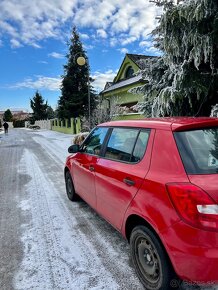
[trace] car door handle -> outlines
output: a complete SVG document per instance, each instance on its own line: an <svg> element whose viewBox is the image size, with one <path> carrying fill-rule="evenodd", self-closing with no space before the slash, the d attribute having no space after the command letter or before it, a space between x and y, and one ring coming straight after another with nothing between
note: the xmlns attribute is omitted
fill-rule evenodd
<svg viewBox="0 0 218 290"><path fill-rule="evenodd" d="M135 185L135 182L132 180L128 178L124 178L123 181L125 183L128 185L132 186Z"/></svg>
<svg viewBox="0 0 218 290"><path fill-rule="evenodd" d="M90 171L94 171L95 170L94 166L90 165L89 168Z"/></svg>

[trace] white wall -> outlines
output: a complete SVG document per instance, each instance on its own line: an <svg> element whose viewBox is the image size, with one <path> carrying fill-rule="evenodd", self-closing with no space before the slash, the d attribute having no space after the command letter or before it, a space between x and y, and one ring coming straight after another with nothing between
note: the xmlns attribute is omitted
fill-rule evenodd
<svg viewBox="0 0 218 290"><path fill-rule="evenodd" d="M38 120L40 121L35 121L34 125L38 125L41 129L44 129L51 130L52 126L52 120ZM26 121L25 122L25 127L28 128L30 124L30 122Z"/></svg>
<svg viewBox="0 0 218 290"><path fill-rule="evenodd" d="M13 122L7 122L9 126L9 128L13 128ZM4 120L2 123L2 127L4 122Z"/></svg>
<svg viewBox="0 0 218 290"><path fill-rule="evenodd" d="M37 125L40 126L41 129L44 129L51 130L52 126L52 120L41 120L39 121L35 121L35 124L33 125Z"/></svg>

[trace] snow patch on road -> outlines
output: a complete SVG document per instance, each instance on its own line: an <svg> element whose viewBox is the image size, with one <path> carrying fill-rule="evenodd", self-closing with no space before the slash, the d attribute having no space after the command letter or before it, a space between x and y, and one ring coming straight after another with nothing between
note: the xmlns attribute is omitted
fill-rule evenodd
<svg viewBox="0 0 218 290"><path fill-rule="evenodd" d="M31 180L25 187L28 199L20 203L20 207L30 218L29 223L22 226L23 232L22 241L24 249L24 255L22 263L14 281L15 289L23 290L32 289L45 289L49 290L58 289L121 289L103 266L97 255L96 251L78 228L75 231L73 226L78 224L73 216L68 213L64 205L58 198L59 194L56 189L43 174L39 166L36 156L30 151L25 149L20 168L24 171L23 174L30 174Z"/></svg>
<svg viewBox="0 0 218 290"><path fill-rule="evenodd" d="M24 200L20 202L19 206L21 210L26 211L30 210L30 207L29 200Z"/></svg>
<svg viewBox="0 0 218 290"><path fill-rule="evenodd" d="M68 147L72 144L72 140L74 135L65 134L57 132L51 131L42 131L35 133L33 137L34 141L35 141L40 144L53 159L56 158L62 162L63 163L65 162L66 158L69 154L68 151ZM42 138L42 137L46 137L47 138Z"/></svg>

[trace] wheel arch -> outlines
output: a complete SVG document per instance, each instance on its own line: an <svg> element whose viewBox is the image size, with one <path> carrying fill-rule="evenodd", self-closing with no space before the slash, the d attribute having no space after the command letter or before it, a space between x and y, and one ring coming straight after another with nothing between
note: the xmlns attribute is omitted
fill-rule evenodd
<svg viewBox="0 0 218 290"><path fill-rule="evenodd" d="M68 171L70 172L69 168L66 166L65 165L64 172L64 177Z"/></svg>
<svg viewBox="0 0 218 290"><path fill-rule="evenodd" d="M127 219L125 225L125 236L129 243L132 230L137 226L142 225L143 225L147 227L158 236L155 230L151 225L150 223L140 216L136 214L131 214Z"/></svg>
<svg viewBox="0 0 218 290"><path fill-rule="evenodd" d="M132 230L137 226L144 226L151 230L152 232L156 237L159 241L163 248L166 254L171 265L173 270L175 271L175 269L172 262L167 250L162 240L157 232L151 224L146 220L142 217L136 214L131 214L127 219L125 225L125 236L129 243Z"/></svg>

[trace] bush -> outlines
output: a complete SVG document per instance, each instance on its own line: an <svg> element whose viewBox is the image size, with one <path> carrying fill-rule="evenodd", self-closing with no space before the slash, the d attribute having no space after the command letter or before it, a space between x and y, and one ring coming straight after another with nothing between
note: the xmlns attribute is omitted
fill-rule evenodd
<svg viewBox="0 0 218 290"><path fill-rule="evenodd" d="M23 120L14 120L13 123L14 128L25 127L25 121Z"/></svg>

